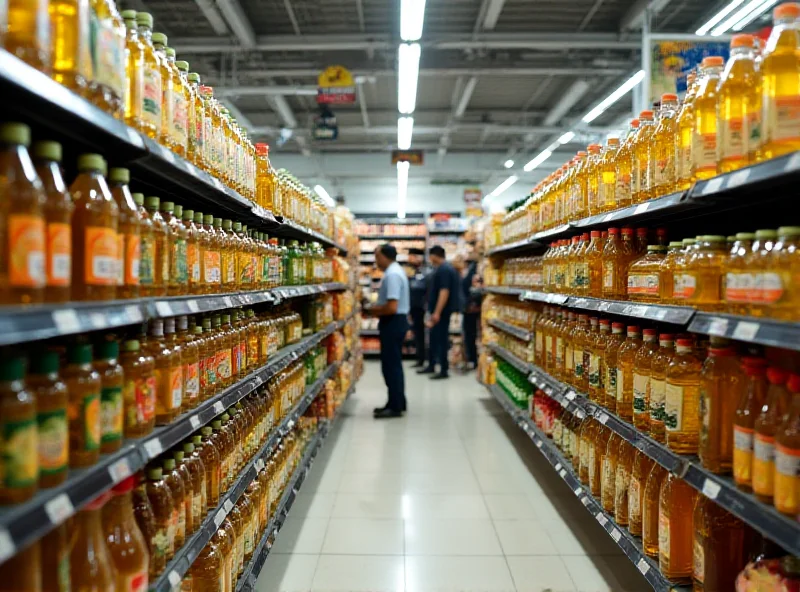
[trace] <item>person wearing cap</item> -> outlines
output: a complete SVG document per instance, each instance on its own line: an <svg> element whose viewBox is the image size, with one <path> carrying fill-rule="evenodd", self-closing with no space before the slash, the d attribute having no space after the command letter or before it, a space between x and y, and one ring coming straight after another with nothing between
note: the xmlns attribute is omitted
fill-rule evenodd
<svg viewBox="0 0 800 592"><path fill-rule="evenodd" d="M413 333L416 363L412 367L423 367L427 358L426 353L426 338L425 317L426 295L431 269L424 261L424 249L410 248L408 262L413 268L413 272L409 279L410 297L410 322Z"/></svg>
<svg viewBox="0 0 800 592"><path fill-rule="evenodd" d="M407 317L410 310L410 294L408 278L398 262L396 248L390 244L384 244L375 249L375 263L384 272L379 289L377 303L364 309L365 314L379 317L380 353L382 371L388 392L388 400L385 406L374 410L374 418L386 418L401 417L406 410L405 386L402 362L402 347L409 327Z"/></svg>

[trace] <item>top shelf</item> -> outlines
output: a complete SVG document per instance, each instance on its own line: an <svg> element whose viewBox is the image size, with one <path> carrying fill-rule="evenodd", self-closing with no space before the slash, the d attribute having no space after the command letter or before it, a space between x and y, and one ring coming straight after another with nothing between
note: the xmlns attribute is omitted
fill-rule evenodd
<svg viewBox="0 0 800 592"><path fill-rule="evenodd" d="M377 240L420 240L425 241L427 237L424 235L358 235L358 238L362 240L368 240L372 239Z"/></svg>
<svg viewBox="0 0 800 592"><path fill-rule="evenodd" d="M276 217L261 206L256 205L203 170L103 111L4 50L0 50L0 89L4 94L5 120L17 118L32 126L35 139L53 139L66 144L76 151L99 152L111 158L110 166L126 166L130 168L134 189L145 189L158 196L168 196L186 207L214 212L222 210L246 223L263 229L272 236L319 242L346 252L345 247L315 231Z"/></svg>
<svg viewBox="0 0 800 592"><path fill-rule="evenodd" d="M580 232L605 228L623 223L664 222L690 218L723 210L762 206L765 199L779 199L783 196L793 198L795 188L800 178L800 151L749 166L733 172L720 175L711 179L697 182L687 191L674 193L620 209L595 215L545 231L536 233L525 239L488 250L488 255L504 255L530 248L540 248L550 241L565 238Z"/></svg>

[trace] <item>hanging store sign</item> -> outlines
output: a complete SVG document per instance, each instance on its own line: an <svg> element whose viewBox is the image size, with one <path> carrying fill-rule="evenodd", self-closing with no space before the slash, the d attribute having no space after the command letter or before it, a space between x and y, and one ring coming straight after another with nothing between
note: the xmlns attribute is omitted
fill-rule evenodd
<svg viewBox="0 0 800 592"><path fill-rule="evenodd" d="M422 150L393 150L392 153L391 164L394 165L400 162L409 162L410 165L419 166L424 164L424 154Z"/></svg>
<svg viewBox="0 0 800 592"><path fill-rule="evenodd" d="M726 62L729 55L729 47L727 42L660 41L651 43L651 72L649 84L649 104L660 102L661 95L665 93L674 93L681 96L687 91L687 76L690 72L695 71L705 57L712 56L721 56Z"/></svg>
<svg viewBox="0 0 800 592"><path fill-rule="evenodd" d="M314 124L312 132L314 140L335 141L338 137L338 127L336 117L327 107L323 106L320 113L314 120Z"/></svg>
<svg viewBox="0 0 800 592"><path fill-rule="evenodd" d="M483 216L482 198L482 189L475 187L464 188L464 195L465 213L466 217L470 218L474 217L479 218Z"/></svg>
<svg viewBox="0 0 800 592"><path fill-rule="evenodd" d="M352 75L348 69L339 65L326 68L318 77L318 89L317 102L320 104L352 104L356 102L356 89L354 80Z"/></svg>

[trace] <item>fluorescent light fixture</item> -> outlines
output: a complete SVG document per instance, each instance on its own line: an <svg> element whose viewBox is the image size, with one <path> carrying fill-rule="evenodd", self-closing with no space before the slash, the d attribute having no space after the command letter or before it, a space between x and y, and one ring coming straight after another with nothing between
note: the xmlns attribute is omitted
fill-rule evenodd
<svg viewBox="0 0 800 592"><path fill-rule="evenodd" d="M763 14L766 10L770 8L778 2L778 0L764 0L761 4L756 7L752 12L734 25L733 30L736 31L740 31L754 20Z"/></svg>
<svg viewBox="0 0 800 592"><path fill-rule="evenodd" d="M401 114L412 114L415 109L421 49L419 43L407 44L403 43L399 47L398 72L398 109Z"/></svg>
<svg viewBox="0 0 800 592"><path fill-rule="evenodd" d="M734 13L711 31L711 36L718 36L724 34L741 21L746 18L755 10L764 3L764 0L751 0Z"/></svg>
<svg viewBox="0 0 800 592"><path fill-rule="evenodd" d="M588 123L592 122L604 112L612 105L629 92L644 79L645 74L644 70L640 70L626 81L582 118L583 122Z"/></svg>
<svg viewBox="0 0 800 592"><path fill-rule="evenodd" d="M569 131L560 136L557 140L559 144L566 144L570 142L575 136L575 132Z"/></svg>
<svg viewBox="0 0 800 592"><path fill-rule="evenodd" d="M314 190L317 194L326 204L330 206L334 206L335 202L328 193L322 186L318 184L314 188Z"/></svg>
<svg viewBox="0 0 800 592"><path fill-rule="evenodd" d="M511 175L504 181L493 190L487 197L492 198L496 197L500 195L517 182L519 178L515 175Z"/></svg>
<svg viewBox="0 0 800 592"><path fill-rule="evenodd" d="M513 167L515 163L514 160L510 159L509 159L504 162L504 167L507 169L509 169Z"/></svg>
<svg viewBox="0 0 800 592"><path fill-rule="evenodd" d="M400 34L402 41L416 41L421 38L423 27L426 0L401 0L401 13Z"/></svg>
<svg viewBox="0 0 800 592"><path fill-rule="evenodd" d="M397 217L403 219L406 215L406 204L409 168L410 164L406 161L397 162Z"/></svg>
<svg viewBox="0 0 800 592"><path fill-rule="evenodd" d="M526 164L523 168L524 172L529 172L537 167L547 160L552 154L552 150L546 149Z"/></svg>
<svg viewBox="0 0 800 592"><path fill-rule="evenodd" d="M410 148L412 140L413 127L414 121L414 117L398 117L397 131L398 137L397 141L399 150L406 150Z"/></svg>
<svg viewBox="0 0 800 592"><path fill-rule="evenodd" d="M695 32L696 35L706 35L710 30L744 2L746 0L733 0L718 12L708 21Z"/></svg>

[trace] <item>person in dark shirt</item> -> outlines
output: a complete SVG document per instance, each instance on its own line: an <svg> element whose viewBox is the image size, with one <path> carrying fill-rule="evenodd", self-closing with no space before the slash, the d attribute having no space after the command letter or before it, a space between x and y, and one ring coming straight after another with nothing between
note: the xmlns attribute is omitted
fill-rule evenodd
<svg viewBox="0 0 800 592"><path fill-rule="evenodd" d="M410 248L409 253L409 262L415 270L409 279L410 291L410 322L414 336L416 362L413 367L423 367L427 359L426 350L425 305L426 296L431 270L424 262L424 249Z"/></svg>
<svg viewBox="0 0 800 592"><path fill-rule="evenodd" d="M449 341L449 327L451 314L458 311L458 304L461 287L459 274L451 264L446 261L444 248L438 245L429 248L429 257L435 271L430 279L428 295L428 307L429 317L427 325L430 329L430 353L429 366L417 372L420 374L433 374L432 379L444 379L449 377L448 349ZM440 368L438 375L435 369L437 362Z"/></svg>
<svg viewBox="0 0 800 592"><path fill-rule="evenodd" d="M477 261L473 255L467 262L467 267L462 280L462 299L465 304L462 319L462 332L465 352L466 366L468 370L476 368L478 360L477 347L477 336L481 307L481 295L473 289L480 285L480 278L477 273Z"/></svg>

